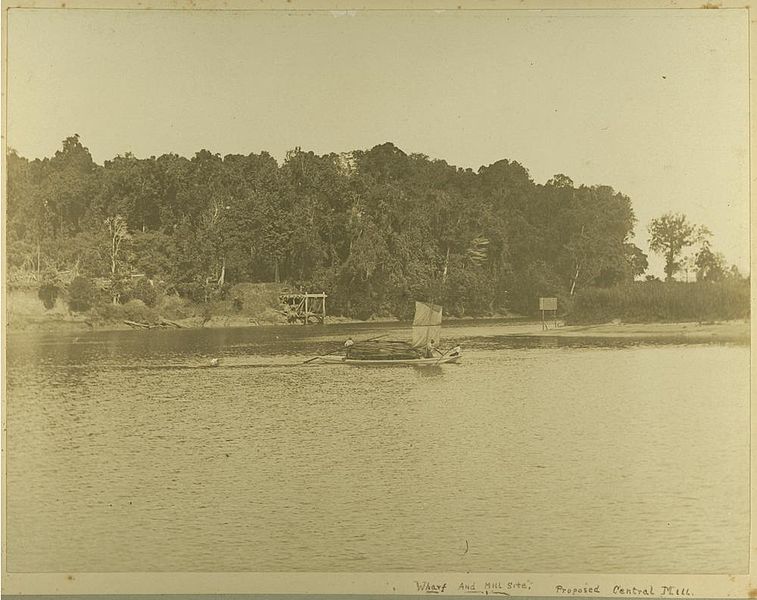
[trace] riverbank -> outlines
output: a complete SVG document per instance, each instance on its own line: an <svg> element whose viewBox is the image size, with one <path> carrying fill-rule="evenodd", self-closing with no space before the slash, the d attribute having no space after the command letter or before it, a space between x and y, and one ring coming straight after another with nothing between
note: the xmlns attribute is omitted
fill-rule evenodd
<svg viewBox="0 0 757 600"><path fill-rule="evenodd" d="M100 304L84 312L72 312L62 298L57 298L49 308L44 307L36 292L30 289L11 290L5 297L6 324L9 331L62 332L81 332L89 330L112 331L135 329L179 328L183 329L208 328L231 328L286 325L288 321L287 314L278 300L283 288L275 284L239 284L231 290L231 300L213 302L208 304L197 304L177 296L163 296L148 307L141 300L132 300L122 305ZM365 321L341 317L327 316L325 324L361 323ZM399 322L396 318L387 317L368 321L379 323Z"/></svg>
<svg viewBox="0 0 757 600"><path fill-rule="evenodd" d="M579 325L554 327L543 331L524 333L523 335L543 337L583 337L606 338L634 338L641 339L664 338L676 338L684 340L699 341L750 342L751 321L737 320L730 321L707 323L686 322L678 323L636 323L632 324L612 323L585 326Z"/></svg>
<svg viewBox="0 0 757 600"><path fill-rule="evenodd" d="M175 318L156 323L142 323L128 319L106 319L90 315L58 312L43 315L23 314L10 310L6 312L8 332L54 332L115 331L142 329L175 328L179 329L264 327L281 326L303 327L301 324L287 324L283 319L271 320L232 315L213 316L209 318L194 316L183 318ZM398 319L378 319L370 321L362 321L340 317L326 317L326 325L373 323L381 324L398 322ZM128 320L133 324L126 323Z"/></svg>
<svg viewBox="0 0 757 600"><path fill-rule="evenodd" d="M697 343L707 342L750 343L751 323L743 320L705 323L688 322L676 323L610 323L595 325L569 325L549 323L549 329L543 329L541 321L525 321L521 319L504 319L500 317L491 319L445 319L444 339L451 340L467 337L493 337L497 336L563 338L582 338L667 339ZM9 321L8 332L70 332L130 330L135 328L119 321L89 321L87 317L75 315L49 315L42 318L26 317L22 320ZM306 327L313 333L317 332L313 339L322 341L340 338L341 334L331 333L330 326L353 325L357 328L354 334L365 337L380 335L393 336L401 338L407 335L410 324L391 319L368 321L360 321L337 317L327 318L325 326L315 325ZM214 317L204 323L201 318L195 317L173 321L178 328L195 329L212 329L258 327L281 327L304 328L304 325L258 322L244 317Z"/></svg>
<svg viewBox="0 0 757 600"><path fill-rule="evenodd" d="M638 339L669 338L699 342L714 341L749 343L751 322L743 319L706 322L671 322L623 323L617 320L603 324L577 325L549 322L548 329L543 329L541 321L525 319L521 317L500 315L489 318L445 318L444 336L447 340L472 336L582 337L587 338L633 338ZM52 310L43 310L38 299L31 294L16 294L6 299L6 323L8 332L57 332L116 331L140 328L140 310L129 311L114 318L106 318L95 313L71 313L59 299ZM186 329L208 328L283 327L303 328L301 324L286 324L286 319L282 314L272 310L257 310L254 315L233 313L225 306L225 314L199 314L201 310L193 310L183 307L184 311L177 310L154 312L150 323L142 323L150 328L171 327ZM392 318L375 319L368 321L328 316L324 327L313 325L307 329L319 331L318 338L331 338L329 326L354 325L356 335L370 335L405 336L411 324Z"/></svg>

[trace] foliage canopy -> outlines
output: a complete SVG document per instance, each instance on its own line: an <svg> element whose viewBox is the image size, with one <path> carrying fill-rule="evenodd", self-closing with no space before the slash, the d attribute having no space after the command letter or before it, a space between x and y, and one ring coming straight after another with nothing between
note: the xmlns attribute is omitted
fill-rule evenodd
<svg viewBox="0 0 757 600"><path fill-rule="evenodd" d="M481 315L499 311L534 312L538 295L569 297L586 286L608 286L630 281L646 269L646 255L630 242L635 221L630 199L608 186L576 186L568 176L557 174L545 184L536 184L522 164L504 159L473 172L420 154L408 154L390 143L342 154L319 155L295 147L280 165L268 153L220 156L203 149L190 158L171 154L143 159L127 153L97 166L76 134L51 158L28 160L11 151L8 157L8 244L10 269L29 272L51 269L97 280L115 302L139 297L149 304L155 301L150 288L132 282L148 280L166 290L204 302L224 294L230 285L242 282L281 281L330 294L330 311L348 316L407 315L415 299L441 303L454 315ZM94 292L79 281L76 304L83 307ZM669 238L654 233L657 248ZM688 240L685 225L675 239Z"/></svg>

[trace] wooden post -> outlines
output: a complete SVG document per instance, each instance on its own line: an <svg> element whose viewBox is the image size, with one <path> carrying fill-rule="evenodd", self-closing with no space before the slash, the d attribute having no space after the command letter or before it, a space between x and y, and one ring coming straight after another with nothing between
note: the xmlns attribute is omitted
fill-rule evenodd
<svg viewBox="0 0 757 600"><path fill-rule="evenodd" d="M304 324L307 325L308 323L308 298L309 294L305 293L304 306Z"/></svg>
<svg viewBox="0 0 757 600"><path fill-rule="evenodd" d="M325 324L326 310L326 295L323 291L322 294L322 324Z"/></svg>

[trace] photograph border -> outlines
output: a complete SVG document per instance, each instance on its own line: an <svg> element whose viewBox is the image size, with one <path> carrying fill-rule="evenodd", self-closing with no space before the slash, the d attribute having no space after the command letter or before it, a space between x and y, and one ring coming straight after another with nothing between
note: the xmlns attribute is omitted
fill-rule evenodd
<svg viewBox="0 0 757 600"><path fill-rule="evenodd" d="M587 574L531 573L156 573L8 573L6 536L2 535L2 589L6 597L53 596L115 598L122 600L175 594L202 600L228 595L256 598L274 595L280 598L324 598L336 595L358 598L413 596L428 594L459 598L480 595L539 597L569 596L607 598L632 597L701 598L757 598L757 586L753 581L755 546L754 495L752 485L755 466L752 440L757 432L751 409L753 397L751 382L755 359L750 347L750 526L749 573L719 574ZM750 249L753 241L757 210L751 183L757 167L752 146L755 139L755 124L751 116L755 110L754 72L757 56L754 44L757 21L750 5L728 0L707 4L688 0L643 0L615 2L611 0L375 0L192 0L101 0L17 0L3 3L2 27L3 105L3 143L6 150L8 75L8 11L15 9L117 10L258 11L303 12L354 10L358 11L555 10L568 12L582 10L744 10L749 21L750 121ZM2 496L3 500L2 525L6 532L7 454L6 405L3 401ZM5 318L2 325L3 337L2 375L5 381L7 326ZM7 188L4 150L2 191L4 199ZM753 281L751 290L752 306L757 295ZM3 285L2 304L6 309L6 289ZM423 588L423 582L431 583L434 589ZM751 335L755 333L755 323L750 323ZM3 250L6 239L3 219ZM3 282L7 280L3 260ZM750 267L753 263L754 251L750 255Z"/></svg>

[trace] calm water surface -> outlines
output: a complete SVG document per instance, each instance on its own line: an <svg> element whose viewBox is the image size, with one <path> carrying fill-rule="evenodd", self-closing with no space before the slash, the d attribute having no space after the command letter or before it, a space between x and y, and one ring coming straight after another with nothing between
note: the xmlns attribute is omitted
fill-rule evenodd
<svg viewBox="0 0 757 600"><path fill-rule="evenodd" d="M334 349L347 334L369 337L378 327L334 326L32 335L10 335L7 356L7 543L9 572L220 571L742 572L747 570L749 512L749 347L736 345L643 344L609 340L541 340L497 336L497 327L459 327L455 334L465 347L465 363L429 369L296 365L312 355ZM224 357L220 368L207 368L210 357Z"/></svg>

